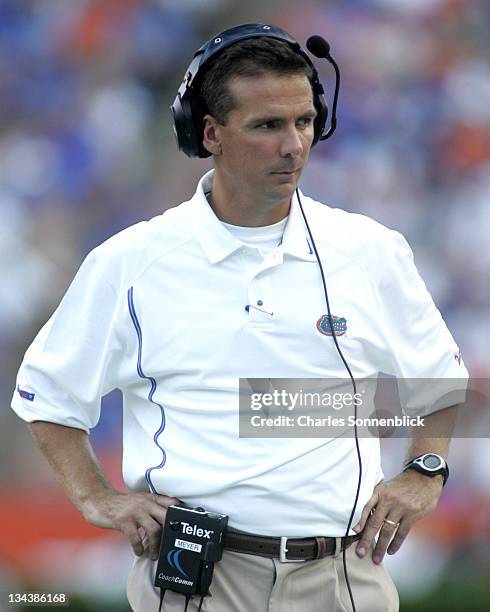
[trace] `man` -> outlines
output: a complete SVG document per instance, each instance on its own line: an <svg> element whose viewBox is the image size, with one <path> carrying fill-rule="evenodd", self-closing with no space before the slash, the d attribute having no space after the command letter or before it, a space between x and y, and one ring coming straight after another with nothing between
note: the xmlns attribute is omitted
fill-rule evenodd
<svg viewBox="0 0 490 612"><path fill-rule="evenodd" d="M13 408L26 420L72 502L92 525L121 530L128 538L137 557L128 582L128 598L134 611L158 610L159 596L153 586L161 527L168 505L179 503L227 514L232 532L245 532L248 543L225 550L203 607L208 612L351 610L351 603L343 567L343 548L357 611L398 610L397 591L382 564L383 554L397 552L414 522L434 509L443 486L444 465L437 476L422 468L404 471L392 481L383 482L377 440L359 439L363 470L354 519L349 523L359 470L353 438L258 439L238 437L238 377L345 378L345 370L332 340L332 330L316 327L325 310L320 276L295 191L315 137L316 108L311 84L312 68L288 43L263 36L237 41L216 55L204 74L201 89L205 110L201 144L214 158L215 169L203 177L193 198L151 221L128 228L93 251L84 262L60 306L30 347L20 370ZM402 377L465 377L466 370L453 356L457 349L412 263L410 250L401 236L366 218L331 209L300 196L326 271L333 312L346 318L347 332L340 341L356 378L376 376L380 370ZM92 451L87 433L98 421L101 396L117 386L124 394L124 475L129 493L115 491L104 475ZM408 460L428 453L445 457L448 439L418 437L411 441ZM277 551L281 536L297 556L257 553L261 537L268 536ZM167 592L163 610L183 610L182 596ZM452 421L452 407L426 417L435 426ZM191 600L188 610L197 610L197 601ZM342 539L350 523L349 538Z"/></svg>

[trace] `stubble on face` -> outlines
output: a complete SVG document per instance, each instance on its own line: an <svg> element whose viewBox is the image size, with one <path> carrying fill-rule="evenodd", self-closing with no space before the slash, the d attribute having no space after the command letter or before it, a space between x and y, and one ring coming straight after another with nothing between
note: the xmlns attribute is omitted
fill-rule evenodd
<svg viewBox="0 0 490 612"><path fill-rule="evenodd" d="M308 158L313 138L313 123L316 113L313 103L311 85L305 75L277 75L268 73L257 77L234 77L227 85L236 105L228 114L225 126L219 126L217 130L221 153L215 156L216 169L213 186L213 207L217 215L224 220L239 225L259 226L273 224L288 215L291 199Z"/></svg>

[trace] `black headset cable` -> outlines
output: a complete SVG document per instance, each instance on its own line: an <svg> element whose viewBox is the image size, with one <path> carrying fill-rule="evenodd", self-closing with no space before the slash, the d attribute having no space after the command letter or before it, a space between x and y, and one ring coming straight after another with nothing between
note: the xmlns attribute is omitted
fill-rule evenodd
<svg viewBox="0 0 490 612"><path fill-rule="evenodd" d="M348 522L342 548L344 574L353 612L357 612L348 576L346 558L346 542L351 526L357 505L359 497L362 478L362 461L359 444L357 425L357 386L351 370L340 348L335 331L331 313L325 277L320 257L302 205L299 189L295 189L300 209L308 232L321 274L322 281L327 309L329 323L335 345L338 353L346 369L351 380L354 392L354 413L355 421L354 426L355 440L359 469L359 473L356 493L354 502Z"/></svg>

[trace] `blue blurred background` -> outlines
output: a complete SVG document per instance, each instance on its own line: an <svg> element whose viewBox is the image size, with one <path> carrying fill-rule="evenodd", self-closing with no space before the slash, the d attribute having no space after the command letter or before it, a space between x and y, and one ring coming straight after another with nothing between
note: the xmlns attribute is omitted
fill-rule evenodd
<svg viewBox="0 0 490 612"><path fill-rule="evenodd" d="M71 610L124 610L125 577L132 559L123 536L88 527L63 497L22 422L9 409L16 372L29 342L55 308L86 253L121 228L158 214L192 195L200 175L212 165L209 160L188 160L175 146L168 110L194 50L215 32L238 23L260 21L276 23L304 42L314 32L327 38L343 73L335 138L315 148L302 180L302 190L329 205L369 215L405 235L414 249L416 263L459 346L472 377L488 378L490 371L490 9L489 0L277 0L240 2L233 0L80 0L70 2L39 0L0 0L0 399L0 592L24 588L72 593ZM454 440L450 455L452 474L436 513L418 524L399 553L386 561L402 595L402 610L489 610L490 456L487 439ZM114 483L120 487L121 421L119 393L105 397L102 420L92 433L95 447ZM397 473L404 451L402 440L383 442L385 476ZM333 77L326 62L317 62L325 88L332 91Z"/></svg>

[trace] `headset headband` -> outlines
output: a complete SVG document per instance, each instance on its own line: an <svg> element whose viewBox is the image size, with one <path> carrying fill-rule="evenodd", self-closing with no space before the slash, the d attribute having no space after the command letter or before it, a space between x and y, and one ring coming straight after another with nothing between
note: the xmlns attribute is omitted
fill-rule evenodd
<svg viewBox="0 0 490 612"><path fill-rule="evenodd" d="M202 78L212 58L219 54L231 45L246 39L265 37L276 39L288 43L293 50L304 58L307 63L312 69L312 77L313 101L317 114L314 124L314 137L312 146L314 146L322 136L328 113L327 105L324 96L324 91L319 79L317 70L306 52L292 36L285 31L275 26L264 24L245 24L231 28L219 33L202 45L195 53L176 96L171 108L175 133L179 149L183 151L187 156L205 158L212 154L203 147L203 120L208 111L200 93Z"/></svg>

